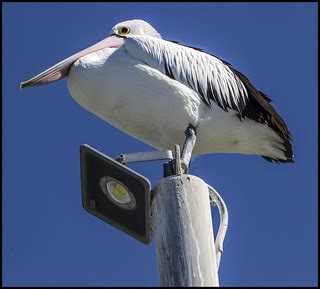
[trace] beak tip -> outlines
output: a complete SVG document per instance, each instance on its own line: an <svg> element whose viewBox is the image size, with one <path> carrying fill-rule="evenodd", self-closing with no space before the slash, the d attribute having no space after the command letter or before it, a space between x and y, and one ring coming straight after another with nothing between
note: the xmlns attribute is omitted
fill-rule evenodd
<svg viewBox="0 0 320 289"><path fill-rule="evenodd" d="M25 89L26 84L25 83L27 82L21 82L19 85L19 89L22 90L23 90L24 87Z"/></svg>

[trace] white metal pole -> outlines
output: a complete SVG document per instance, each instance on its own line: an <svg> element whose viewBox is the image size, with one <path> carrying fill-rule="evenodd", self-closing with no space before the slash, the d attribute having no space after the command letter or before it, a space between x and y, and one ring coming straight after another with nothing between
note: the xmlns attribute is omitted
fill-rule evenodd
<svg viewBox="0 0 320 289"><path fill-rule="evenodd" d="M184 174L182 175L172 175L161 180L153 189L153 217L157 259L160 282L160 286L179 286L183 287L192 286L219 286L215 248L208 188L207 184L199 178L192 175Z"/></svg>

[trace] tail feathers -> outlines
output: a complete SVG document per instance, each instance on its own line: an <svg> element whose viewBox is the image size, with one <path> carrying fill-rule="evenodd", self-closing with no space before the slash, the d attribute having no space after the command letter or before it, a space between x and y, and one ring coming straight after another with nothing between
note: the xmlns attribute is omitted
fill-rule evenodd
<svg viewBox="0 0 320 289"><path fill-rule="evenodd" d="M286 159L274 158L267 156L262 156L265 160L270 162L273 163L294 163L294 156L291 143L290 142L288 139L283 139L283 143L284 149L282 150L284 154L285 158Z"/></svg>
<svg viewBox="0 0 320 289"><path fill-rule="evenodd" d="M275 159L270 157L262 156L262 158L263 158L267 161L273 163L278 163L276 164L283 163L294 163L294 159L293 158L289 158L285 160L283 159Z"/></svg>

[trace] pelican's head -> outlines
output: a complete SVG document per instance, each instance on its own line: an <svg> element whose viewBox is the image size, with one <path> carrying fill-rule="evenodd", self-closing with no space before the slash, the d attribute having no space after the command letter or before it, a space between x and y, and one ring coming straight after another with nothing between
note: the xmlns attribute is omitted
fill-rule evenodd
<svg viewBox="0 0 320 289"><path fill-rule="evenodd" d="M156 37L161 38L160 34L149 24L142 20L128 20L130 21L125 21L118 24L113 27L108 37L90 47L79 52L60 62L41 73L30 79L24 82L20 83L20 90L28 86L34 86L43 85L48 83L53 82L68 76L69 71L72 64L82 57L88 54L105 48L112 47L117 48L121 46L125 43L125 38L131 35L144 35Z"/></svg>
<svg viewBox="0 0 320 289"><path fill-rule="evenodd" d="M125 37L133 35L143 35L161 38L161 35L156 31L154 27L153 27L148 23L142 20L136 19L134 20L130 20L119 23L114 26L111 30L110 35L115 35L123 37Z"/></svg>

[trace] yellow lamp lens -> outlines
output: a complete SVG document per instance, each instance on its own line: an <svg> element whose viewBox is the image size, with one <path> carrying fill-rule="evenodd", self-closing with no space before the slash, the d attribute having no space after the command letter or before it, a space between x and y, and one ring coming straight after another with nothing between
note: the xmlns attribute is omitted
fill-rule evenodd
<svg viewBox="0 0 320 289"><path fill-rule="evenodd" d="M119 181L114 179L110 177L103 177L100 181L100 185L104 193L112 202L121 207L128 209L132 209L136 206L136 202L135 199L132 194L126 187L126 186Z"/></svg>
<svg viewBox="0 0 320 289"><path fill-rule="evenodd" d="M123 203L129 203L131 198L128 192L121 184L111 181L108 183L107 184L109 192L118 202Z"/></svg>

